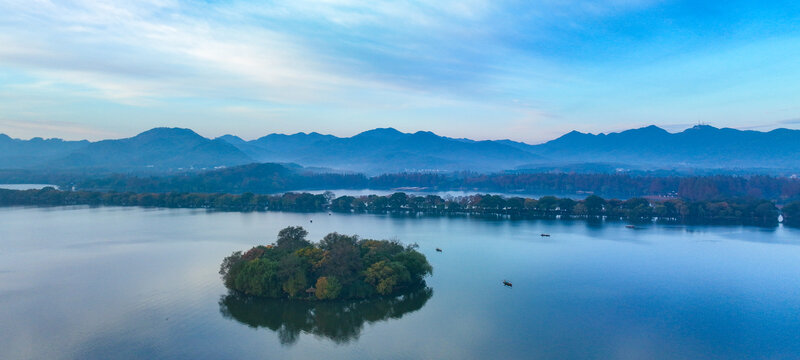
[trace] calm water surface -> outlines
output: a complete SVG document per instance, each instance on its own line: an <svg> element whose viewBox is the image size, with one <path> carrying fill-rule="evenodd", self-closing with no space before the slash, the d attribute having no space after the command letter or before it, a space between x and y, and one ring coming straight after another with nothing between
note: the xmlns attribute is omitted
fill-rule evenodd
<svg viewBox="0 0 800 360"><path fill-rule="evenodd" d="M417 218L370 215L271 213L218 213L193 210L122 208L14 208L0 208L0 359L120 359L131 358L204 359L243 358L326 359L382 358L393 359L800 359L800 231L786 228L652 226L631 231L620 224L591 225L581 222L491 220L471 218ZM310 303L252 299L227 294L216 271L222 258L234 251L273 241L279 229L291 225L303 225L314 241L333 231L375 238L394 238L417 243L435 268L427 287L400 297L356 302ZM514 288L502 287L503 278L514 282Z"/></svg>
<svg viewBox="0 0 800 360"><path fill-rule="evenodd" d="M47 184L0 184L0 189L19 190L38 190L42 189L46 187L52 187L58 189L59 187L55 185Z"/></svg>

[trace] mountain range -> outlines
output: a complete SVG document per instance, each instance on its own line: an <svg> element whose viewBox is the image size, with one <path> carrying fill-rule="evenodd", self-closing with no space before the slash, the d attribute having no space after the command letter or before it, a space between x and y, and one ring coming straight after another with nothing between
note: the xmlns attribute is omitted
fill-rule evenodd
<svg viewBox="0 0 800 360"><path fill-rule="evenodd" d="M188 129L172 128L155 128L129 138L93 142L85 141L64 141L60 139L46 139L36 138L29 140L12 139L0 133L0 168L64 170L74 169L113 172L123 171L130 172L156 172L169 170L198 169L245 164L255 162L235 146L221 139L207 139Z"/></svg>
<svg viewBox="0 0 800 360"><path fill-rule="evenodd" d="M155 128L130 138L92 142L34 138L29 140L14 139L0 133L0 169L57 170L75 170L107 172L155 172L196 170L256 163L292 163L325 171L356 172L371 174L398 172L441 172L464 171L483 172L548 170L574 171L663 170L692 170L747 171L786 173L800 171L800 130L779 129L763 132L699 125L674 134L655 126L604 134L592 134L573 131L551 141L534 145L509 140L483 141L445 137L429 132L404 133L391 128L372 129L348 138L316 133L272 134L250 141L231 135L211 139L201 136L189 129L171 128Z"/></svg>

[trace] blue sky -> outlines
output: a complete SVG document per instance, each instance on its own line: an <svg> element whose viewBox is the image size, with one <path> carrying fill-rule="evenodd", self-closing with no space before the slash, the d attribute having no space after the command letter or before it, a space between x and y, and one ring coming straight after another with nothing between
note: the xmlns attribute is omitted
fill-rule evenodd
<svg viewBox="0 0 800 360"><path fill-rule="evenodd" d="M295 0L267 2L217 1L0 0L0 131L21 139L36 136L87 139L126 137L156 126L189 127L208 137L231 133L249 139L275 132L317 131L346 137L374 127L394 127L402 131L430 130L442 135L480 139L511 139L537 143L575 129L587 132L607 132L655 124L674 132L700 122L716 126L765 130L779 127L800 128L800 3L793 1L652 1L648 0L428 1Z"/></svg>

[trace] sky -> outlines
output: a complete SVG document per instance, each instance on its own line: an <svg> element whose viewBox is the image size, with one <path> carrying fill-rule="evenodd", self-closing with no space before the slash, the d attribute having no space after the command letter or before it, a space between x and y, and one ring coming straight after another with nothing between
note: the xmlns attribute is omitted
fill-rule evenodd
<svg viewBox="0 0 800 360"><path fill-rule="evenodd" d="M188 127L209 138L231 133L250 140L270 133L321 132L347 137L376 127L392 127L405 132L424 130L447 136L480 139L509 139L537 144L570 131L611 132L654 124L675 132L699 123L744 129L800 128L800 1L533 0L529 1L475 0L403 1L361 0L214 1L0 0L0 132L17 138L44 137L92 140L127 137L157 126Z"/></svg>

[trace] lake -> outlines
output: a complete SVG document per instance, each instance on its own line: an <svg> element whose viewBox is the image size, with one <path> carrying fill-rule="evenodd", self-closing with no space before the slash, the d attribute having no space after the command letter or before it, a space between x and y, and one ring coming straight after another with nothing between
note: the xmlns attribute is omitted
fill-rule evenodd
<svg viewBox="0 0 800 360"><path fill-rule="evenodd" d="M19 190L38 190L42 189L46 187L52 187L59 190L59 186L48 184L0 184L0 189Z"/></svg>
<svg viewBox="0 0 800 360"><path fill-rule="evenodd" d="M231 358L320 359L726 359L739 358L790 359L800 355L800 231L788 228L660 226L626 229L622 223L592 224L579 221L495 220L466 217L416 217L380 215L209 212L201 210L104 207L0 208L0 359L220 359ZM407 243L416 242L435 270L426 287L396 298L351 302L311 303L254 299L227 294L217 273L221 260L231 252L274 241L278 230L289 225L303 225L314 241L333 231L371 238L395 238ZM513 288L503 287L502 280L513 281Z"/></svg>

